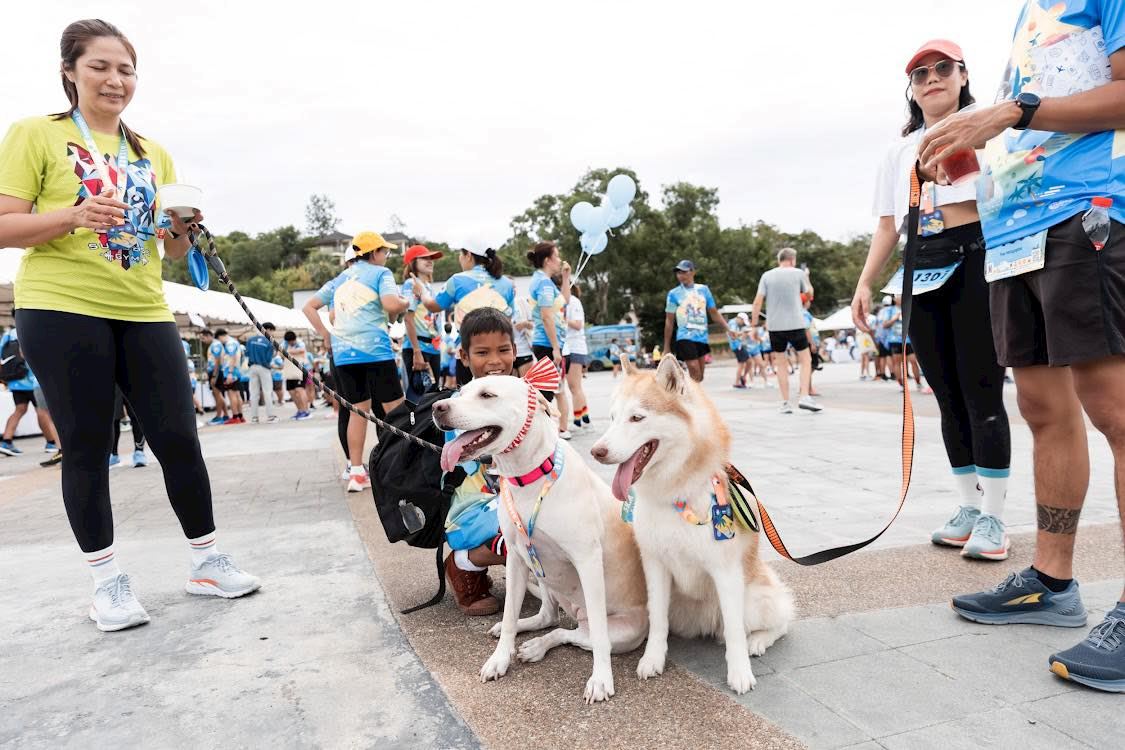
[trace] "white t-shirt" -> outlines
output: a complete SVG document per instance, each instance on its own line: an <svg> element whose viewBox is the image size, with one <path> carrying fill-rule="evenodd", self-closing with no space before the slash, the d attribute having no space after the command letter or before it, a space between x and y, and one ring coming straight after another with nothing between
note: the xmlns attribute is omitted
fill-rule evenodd
<svg viewBox="0 0 1125 750"><path fill-rule="evenodd" d="M900 234L905 232L905 220L908 212L910 192L910 174L917 159L917 148L925 131L923 127L904 137L896 138L886 152L878 170L873 211L874 217L892 216ZM935 207L944 205L977 200L975 182L970 181L959 186L937 186ZM928 190L933 189L928 182L922 189Z"/></svg>
<svg viewBox="0 0 1125 750"><path fill-rule="evenodd" d="M532 356L533 352L531 340L533 329L524 330L516 329L515 334L516 354L517 358ZM529 301L525 296L516 294L513 315L513 324L517 324L532 321L532 312Z"/></svg>
<svg viewBox="0 0 1125 750"><path fill-rule="evenodd" d="M582 328L576 330L567 326L563 352L564 356L573 354L584 355L588 354L584 323L585 323L584 311L581 301L576 295L572 295L566 310L566 318L568 322L575 321L582 323Z"/></svg>

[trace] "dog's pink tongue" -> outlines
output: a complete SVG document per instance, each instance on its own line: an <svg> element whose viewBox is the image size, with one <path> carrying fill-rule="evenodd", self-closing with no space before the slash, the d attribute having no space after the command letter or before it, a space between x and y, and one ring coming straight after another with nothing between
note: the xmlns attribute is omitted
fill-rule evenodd
<svg viewBox="0 0 1125 750"><path fill-rule="evenodd" d="M619 465L612 483L612 492L617 499L624 502L628 497L628 493L632 484L633 476L638 457L639 452L633 454L628 460Z"/></svg>
<svg viewBox="0 0 1125 750"><path fill-rule="evenodd" d="M445 444L442 449L440 464L443 471L448 472L452 471L458 464L464 451L465 446L481 434L484 431L479 429L465 432L452 441Z"/></svg>

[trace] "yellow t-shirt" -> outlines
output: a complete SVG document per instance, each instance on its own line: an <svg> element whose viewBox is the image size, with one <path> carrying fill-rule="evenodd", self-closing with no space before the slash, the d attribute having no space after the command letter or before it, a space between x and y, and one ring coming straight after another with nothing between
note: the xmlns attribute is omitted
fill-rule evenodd
<svg viewBox="0 0 1125 750"><path fill-rule="evenodd" d="M157 247L155 197L160 185L176 181L173 163L168 154L154 142L144 138L145 157L140 157L129 147L126 196L117 198L132 206L124 225L107 235L83 228L32 248L24 255L15 282L15 309L53 310L111 319L144 322L174 321L162 289L161 261ZM93 159L106 159L112 180L116 181L120 134L93 133L101 155L91 157L76 124L69 118L33 117L13 124L0 146L0 194L32 201L36 212L45 213L81 203L87 196L102 192L102 179Z"/></svg>

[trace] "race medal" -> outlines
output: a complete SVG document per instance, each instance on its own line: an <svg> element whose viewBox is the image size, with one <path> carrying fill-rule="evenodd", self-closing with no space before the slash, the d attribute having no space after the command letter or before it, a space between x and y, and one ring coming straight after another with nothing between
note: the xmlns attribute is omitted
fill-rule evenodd
<svg viewBox="0 0 1125 750"><path fill-rule="evenodd" d="M733 539L735 535L735 528L732 508L728 505L722 505L714 502L711 509L711 523L715 541L721 541Z"/></svg>

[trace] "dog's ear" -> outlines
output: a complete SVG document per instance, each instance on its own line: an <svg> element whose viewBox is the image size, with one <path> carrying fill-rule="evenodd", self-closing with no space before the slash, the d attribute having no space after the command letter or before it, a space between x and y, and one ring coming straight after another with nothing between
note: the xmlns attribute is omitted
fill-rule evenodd
<svg viewBox="0 0 1125 750"><path fill-rule="evenodd" d="M658 384L670 392L677 394L683 394L686 388L687 380L687 374L678 360L672 354L665 354L662 358L657 370L656 377Z"/></svg>
<svg viewBox="0 0 1125 750"><path fill-rule="evenodd" d="M559 418L560 414L559 410L553 401L549 401L546 399L541 391L537 391L537 395L539 406L541 409L553 419L557 420Z"/></svg>

